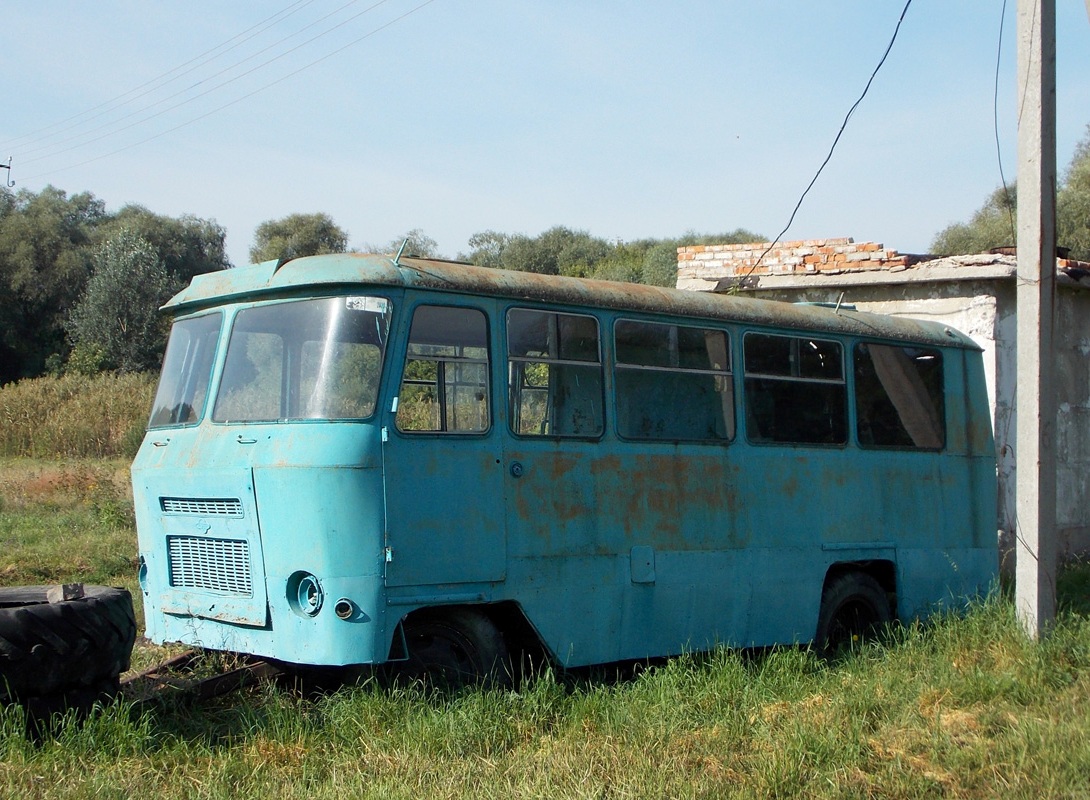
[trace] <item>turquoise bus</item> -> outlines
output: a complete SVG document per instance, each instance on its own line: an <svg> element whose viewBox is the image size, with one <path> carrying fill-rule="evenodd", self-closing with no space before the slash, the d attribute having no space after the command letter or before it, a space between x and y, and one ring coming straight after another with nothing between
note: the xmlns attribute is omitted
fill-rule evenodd
<svg viewBox="0 0 1090 800"><path fill-rule="evenodd" d="M147 433L132 468L147 635L154 640L250 654L296 665L400 664L409 675L487 677L517 652L536 646L561 668L710 649L810 642L826 651L891 620L919 617L987 590L997 573L996 466L981 352L967 336L939 324L867 314L854 310L489 269L448 261L342 254L265 263L198 276L166 305L173 324Z"/></svg>

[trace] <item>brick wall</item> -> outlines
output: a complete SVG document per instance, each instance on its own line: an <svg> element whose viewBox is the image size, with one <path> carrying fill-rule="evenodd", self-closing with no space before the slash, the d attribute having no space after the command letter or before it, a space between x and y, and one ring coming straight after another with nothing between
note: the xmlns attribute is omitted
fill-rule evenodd
<svg viewBox="0 0 1090 800"><path fill-rule="evenodd" d="M919 256L906 255L872 242L855 242L850 238L837 238L782 242L776 244L755 267L770 243L759 243L687 246L678 248L678 279L691 278L709 280L733 277L741 278L758 275L836 273L847 271L881 269L894 271L908 267L921 260Z"/></svg>

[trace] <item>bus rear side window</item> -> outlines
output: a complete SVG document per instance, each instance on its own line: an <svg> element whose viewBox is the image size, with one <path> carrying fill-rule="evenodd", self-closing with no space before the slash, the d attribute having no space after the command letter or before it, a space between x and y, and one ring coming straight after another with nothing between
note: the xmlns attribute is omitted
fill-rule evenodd
<svg viewBox="0 0 1090 800"><path fill-rule="evenodd" d="M395 421L398 430L408 432L446 432L481 433L490 428L489 394L489 358L487 319L482 311L470 308L434 306L420 306L414 311Z"/></svg>
<svg viewBox="0 0 1090 800"><path fill-rule="evenodd" d="M734 434L734 415L728 337L724 331L667 324L620 320L615 327L617 431L620 436L635 439L713 441L730 440Z"/></svg>
<svg viewBox="0 0 1090 800"><path fill-rule="evenodd" d="M510 422L513 432L521 435L598 437L604 431L603 386L598 320L591 316L513 308L508 314L507 322Z"/></svg>
<svg viewBox="0 0 1090 800"><path fill-rule="evenodd" d="M172 327L148 428L155 428L193 424L199 421L205 405L223 315L218 312L175 322Z"/></svg>
<svg viewBox="0 0 1090 800"><path fill-rule="evenodd" d="M750 441L760 443L845 444L847 440L846 399L842 349L838 342L807 337L747 333L744 339L745 397L746 434Z"/></svg>
<svg viewBox="0 0 1090 800"><path fill-rule="evenodd" d="M939 450L945 445L945 427L942 356L937 350L907 346L861 343L855 346L854 362L858 439L862 447L888 447Z"/></svg>

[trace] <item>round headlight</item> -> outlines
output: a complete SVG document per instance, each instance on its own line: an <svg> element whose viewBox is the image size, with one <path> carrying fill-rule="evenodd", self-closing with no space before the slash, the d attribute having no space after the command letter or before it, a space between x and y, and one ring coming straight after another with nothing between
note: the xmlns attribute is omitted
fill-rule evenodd
<svg viewBox="0 0 1090 800"><path fill-rule="evenodd" d="M322 607L324 600L324 594L317 577L309 573L303 572L298 572L289 577L287 595L289 603L293 610L303 615L312 617L318 614Z"/></svg>

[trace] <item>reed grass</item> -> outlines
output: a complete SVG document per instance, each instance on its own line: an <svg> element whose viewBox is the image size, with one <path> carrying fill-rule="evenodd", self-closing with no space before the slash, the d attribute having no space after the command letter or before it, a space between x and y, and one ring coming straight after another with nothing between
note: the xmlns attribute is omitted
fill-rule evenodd
<svg viewBox="0 0 1090 800"><path fill-rule="evenodd" d="M155 377L148 374L125 374L102 373L92 376L72 374L62 376L28 379L0 387L0 456L49 457L90 457L95 458L132 457L139 446L149 414L155 387Z"/></svg>

